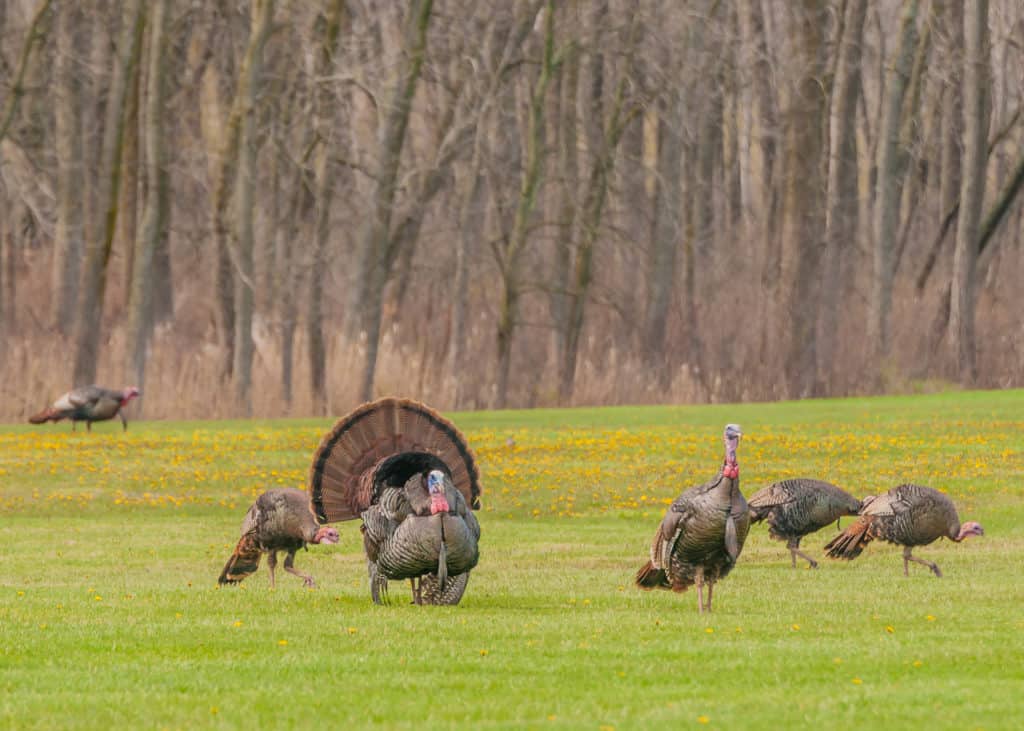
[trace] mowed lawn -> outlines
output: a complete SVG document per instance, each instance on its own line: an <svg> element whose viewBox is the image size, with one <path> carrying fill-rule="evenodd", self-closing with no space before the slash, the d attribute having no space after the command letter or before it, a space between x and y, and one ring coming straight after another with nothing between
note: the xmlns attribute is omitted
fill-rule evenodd
<svg viewBox="0 0 1024 731"><path fill-rule="evenodd" d="M342 543L301 552L296 564L318 578L318 591L282 571L271 593L265 567L238 587L217 588L216 579L237 538L240 521L255 495L272 486L305 486L310 458L330 421L132 422L126 435L115 422L72 434L69 425L0 427L0 728L508 728L565 729L709 728L1018 729L1024 714L1024 391L1006 391L774 404L589 409L451 414L476 451L483 477L481 560L460 607L411 607L406 585L392 584L393 606L371 605L357 522L341 524ZM716 587L714 614L699 616L695 594L643 593L631 585L666 506L681 490L711 478L721 464L721 429L729 420L742 424L741 481L746 495L779 478L809 476L831 480L861 497L911 480L947 491L958 503L962 520L980 520L987 535L958 545L944 540L916 552L943 567L941 580L918 565L904 578L899 548L876 542L851 564L822 560L819 570L790 569L788 551L755 525L733 575ZM818 557L835 527L804 540L805 550Z"/></svg>

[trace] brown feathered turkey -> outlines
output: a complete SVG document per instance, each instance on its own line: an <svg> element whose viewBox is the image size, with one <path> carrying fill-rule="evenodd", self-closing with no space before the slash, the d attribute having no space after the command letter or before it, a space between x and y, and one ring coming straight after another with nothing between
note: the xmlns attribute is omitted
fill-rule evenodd
<svg viewBox="0 0 1024 731"><path fill-rule="evenodd" d="M29 423L40 424L50 421L55 422L65 419L72 420L73 432L78 421L86 421L87 430L91 432L91 423L111 419L119 415L125 432L127 428L127 422L123 408L133 399L142 394L137 387L132 386L119 390L105 388L95 385L91 385L73 389L60 397L50 406L29 418Z"/></svg>
<svg viewBox="0 0 1024 731"><path fill-rule="evenodd" d="M867 544L877 539L903 546L904 576L909 575L909 562L914 562L928 567L939 578L943 573L935 563L913 556L911 552L914 546L927 545L941 538L959 542L968 537L985 535L980 523L972 521L961 524L954 504L948 496L932 488L913 484L902 484L882 495L865 498L859 519L824 547L829 557L851 560L859 556Z"/></svg>
<svg viewBox="0 0 1024 731"><path fill-rule="evenodd" d="M319 520L332 523L361 517L371 596L376 604L387 600L388 581L410 579L414 604L458 604L465 591L470 571L478 564L480 527L473 510L479 509L480 483L475 459L463 435L446 419L425 404L405 399L385 398L363 405L341 419L324 438L314 457L310 478L312 499Z"/></svg>
<svg viewBox="0 0 1024 731"><path fill-rule="evenodd" d="M705 484L686 490L671 504L653 539L649 560L637 573L635 583L644 590L657 588L681 592L696 583L698 590L699 611L711 611L713 586L730 572L735 565L749 531L750 517L747 503L739 488L739 470L736 453L741 435L740 427L729 423L724 432L725 460L717 475ZM705 584L708 588L706 605L702 591Z"/></svg>
<svg viewBox="0 0 1024 731"><path fill-rule="evenodd" d="M767 521L770 536L775 539L786 541L794 569L798 555L807 561L812 569L817 567L817 562L799 549L801 538L839 520L841 516L858 515L862 502L835 485L824 481L806 478L797 478L780 481L761 489L748 499L752 523Z"/></svg>
<svg viewBox="0 0 1024 731"><path fill-rule="evenodd" d="M219 584L237 583L257 571L262 555L266 554L271 587L275 587L275 572L278 551L286 551L284 566L285 571L302 578L305 586L315 589L316 585L313 577L294 568L295 553L309 544L336 544L339 540L339 533L335 528L322 525L316 519L308 493L294 488L271 489L260 495L249 509L242 523L241 538L219 577Z"/></svg>

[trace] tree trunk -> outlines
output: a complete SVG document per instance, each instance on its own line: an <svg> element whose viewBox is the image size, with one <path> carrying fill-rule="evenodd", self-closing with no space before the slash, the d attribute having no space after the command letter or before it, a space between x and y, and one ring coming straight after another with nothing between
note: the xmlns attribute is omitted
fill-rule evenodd
<svg viewBox="0 0 1024 731"><path fill-rule="evenodd" d="M39 5L30 23L16 71L0 119L0 142L4 139L17 113L20 101L25 91L24 83L35 46L44 44L46 36L46 17L53 0L41 0Z"/></svg>
<svg viewBox="0 0 1024 731"><path fill-rule="evenodd" d="M918 0L903 0L899 40L888 66L884 98L882 124L879 134L877 177L873 231L873 273L868 325L868 336L875 359L876 377L880 375L890 352L890 321L901 194L907 162L907 152L901 144L900 131L902 124L905 93L910 74L917 34L916 23Z"/></svg>
<svg viewBox="0 0 1024 731"><path fill-rule="evenodd" d="M54 100L55 122L55 146L57 170L57 218L54 245L54 254L51 298L53 327L62 335L72 334L74 327L74 309L77 302L79 281L84 244L84 227L82 194L85 180L83 161L82 119L80 71L75 60L80 56L82 45L78 29L82 21L80 9L74 2L60 6L58 13L58 45L55 70L57 89Z"/></svg>
<svg viewBox="0 0 1024 731"><path fill-rule="evenodd" d="M409 9L408 53L404 54L378 134L377 146L379 163L372 185L372 199L360 237L358 257L358 278L351 289L346 316L348 340L353 344L360 331L366 333L366 353L362 370L359 396L364 401L372 400L382 318L383 297L394 255L391 228L402 149L405 142L412 102L426 52L427 31L432 14L433 0L420 0Z"/></svg>
<svg viewBox="0 0 1024 731"><path fill-rule="evenodd" d="M963 173L960 194L960 209L953 266L949 331L951 348L960 382L970 386L977 380L977 365L975 335L975 277L978 252L978 235L985 187L986 145L990 113L990 88L988 14L988 0L978 0L964 11L963 124Z"/></svg>
<svg viewBox="0 0 1024 731"><path fill-rule="evenodd" d="M832 125L826 208L826 251L824 259L821 305L818 326L818 341L815 395L834 394L835 353L845 277L846 250L855 244L857 229L857 157L856 120L857 103L861 92L861 49L868 0L849 0L844 26L844 35L839 52L840 58L832 105L831 121Z"/></svg>
<svg viewBox="0 0 1024 731"><path fill-rule="evenodd" d="M824 232L822 164L824 119L827 110L820 80L825 69L823 50L826 7L820 0L802 0L795 12L796 27L793 52L798 60L799 77L787 115L785 146L786 174L784 180L782 218L782 313L780 322L781 340L785 345L785 371L790 397L806 397L812 393L816 362L816 318Z"/></svg>
<svg viewBox="0 0 1024 731"><path fill-rule="evenodd" d="M164 150L164 121L166 49L165 34L168 10L168 0L155 0L150 4L148 67L146 77L144 142L145 146L145 174L147 195L145 200L142 224L135 247L129 304L126 372L139 388L145 391L146 354L153 324L152 314L154 275L153 258L159 241L162 237L169 203L168 178Z"/></svg>
<svg viewBox="0 0 1024 731"><path fill-rule="evenodd" d="M125 118L124 107L127 84L138 62L143 24L143 3L139 0L129 0L123 7L121 32L108 96L102 148L102 165L97 177L101 188L100 198L102 214L88 244L79 301L79 319L77 323L73 383L79 385L91 384L95 379L100 344L102 340L102 318L108 266L117 221Z"/></svg>
<svg viewBox="0 0 1024 731"><path fill-rule="evenodd" d="M334 160L336 154L329 142L332 138L331 125L336 110L336 98L331 87L321 82L316 105L316 121L319 137L323 140L316 164L316 226L313 239L312 263L308 296L307 327L312 405L315 414L326 414L328 405L326 390L326 347L323 334L323 281L326 264L324 257L330 232L330 214L336 175ZM332 0L316 65L318 80L326 77L334 68L337 43L343 22L347 21L347 0Z"/></svg>
<svg viewBox="0 0 1024 731"><path fill-rule="evenodd" d="M253 263L254 241L253 221L254 215L254 193L258 171L256 165L259 142L256 127L256 107L263 66L263 49L271 31L274 13L274 0L253 0L249 43L240 73L238 93L241 109L236 196L237 269L235 279L235 328L236 340L233 369L236 400L246 418L252 415L251 376L253 352L252 324L254 297L254 268Z"/></svg>
<svg viewBox="0 0 1024 731"><path fill-rule="evenodd" d="M497 366L495 408L506 408L511 363L512 341L519 314L519 299L522 293L521 258L528 239L528 227L535 204L545 156L543 114L548 85L557 66L554 51L554 0L548 0L544 13L544 46L542 63L531 93L525 139L526 148L519 195L510 233L500 257L501 294L496 332L497 338Z"/></svg>
<svg viewBox="0 0 1024 731"><path fill-rule="evenodd" d="M638 9L634 7L630 15L632 21L628 34L627 47L623 56L625 65L618 82L610 113L605 121L603 85L597 69L604 64L603 54L594 54L592 62L595 68L591 73L591 93L589 115L602 122L600 134L591 150L593 160L580 218L579 242L573 275L569 290L568 327L564 357L560 368L559 395L561 403L568 404L573 394L579 346L587 298L592 280L592 261L600 227L617 148L628 120L625 108L625 97L627 85L631 80L629 72L633 53ZM603 19L604 13L598 11L597 20ZM603 11L607 12L607 6L602 4ZM596 21L594 27L601 27Z"/></svg>

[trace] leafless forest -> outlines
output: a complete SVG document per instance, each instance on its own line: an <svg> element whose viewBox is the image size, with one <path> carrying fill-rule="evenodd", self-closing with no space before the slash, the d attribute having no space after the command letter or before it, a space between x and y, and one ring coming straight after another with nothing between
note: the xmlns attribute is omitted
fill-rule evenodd
<svg viewBox="0 0 1024 731"><path fill-rule="evenodd" d="M0 0L0 418L16 421L77 384L140 385L146 418L335 414L374 394L413 395L445 408L748 400L907 391L951 384L999 388L1024 385L1024 223L1019 191L1024 181L1024 6L1017 0L394 0Z"/></svg>

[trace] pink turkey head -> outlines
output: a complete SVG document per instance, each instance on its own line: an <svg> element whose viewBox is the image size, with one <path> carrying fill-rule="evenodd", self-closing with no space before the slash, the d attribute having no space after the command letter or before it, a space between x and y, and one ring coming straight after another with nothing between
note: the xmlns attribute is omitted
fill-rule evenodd
<svg viewBox="0 0 1024 731"><path fill-rule="evenodd" d="M445 476L443 472L439 470L432 470L428 473L427 480L427 486L431 501L431 514L444 513L449 512L450 508L445 495Z"/></svg>
<svg viewBox="0 0 1024 731"><path fill-rule="evenodd" d="M317 532L312 542L319 544L335 544L339 543L340 537L339 533L335 528L328 526L321 526Z"/></svg>
<svg viewBox="0 0 1024 731"><path fill-rule="evenodd" d="M970 536L984 536L984 530L980 523L973 521L968 521L961 526L958 536L955 540L959 542Z"/></svg>
<svg viewBox="0 0 1024 731"><path fill-rule="evenodd" d="M724 436L724 441L726 449L725 462L725 466L722 473L727 477L735 479L739 473L736 458L736 453L742 432L738 424L729 424L725 427Z"/></svg>
<svg viewBox="0 0 1024 731"><path fill-rule="evenodd" d="M126 404L135 398L141 395L141 391L138 387L130 386L123 389L122 394L122 405Z"/></svg>

